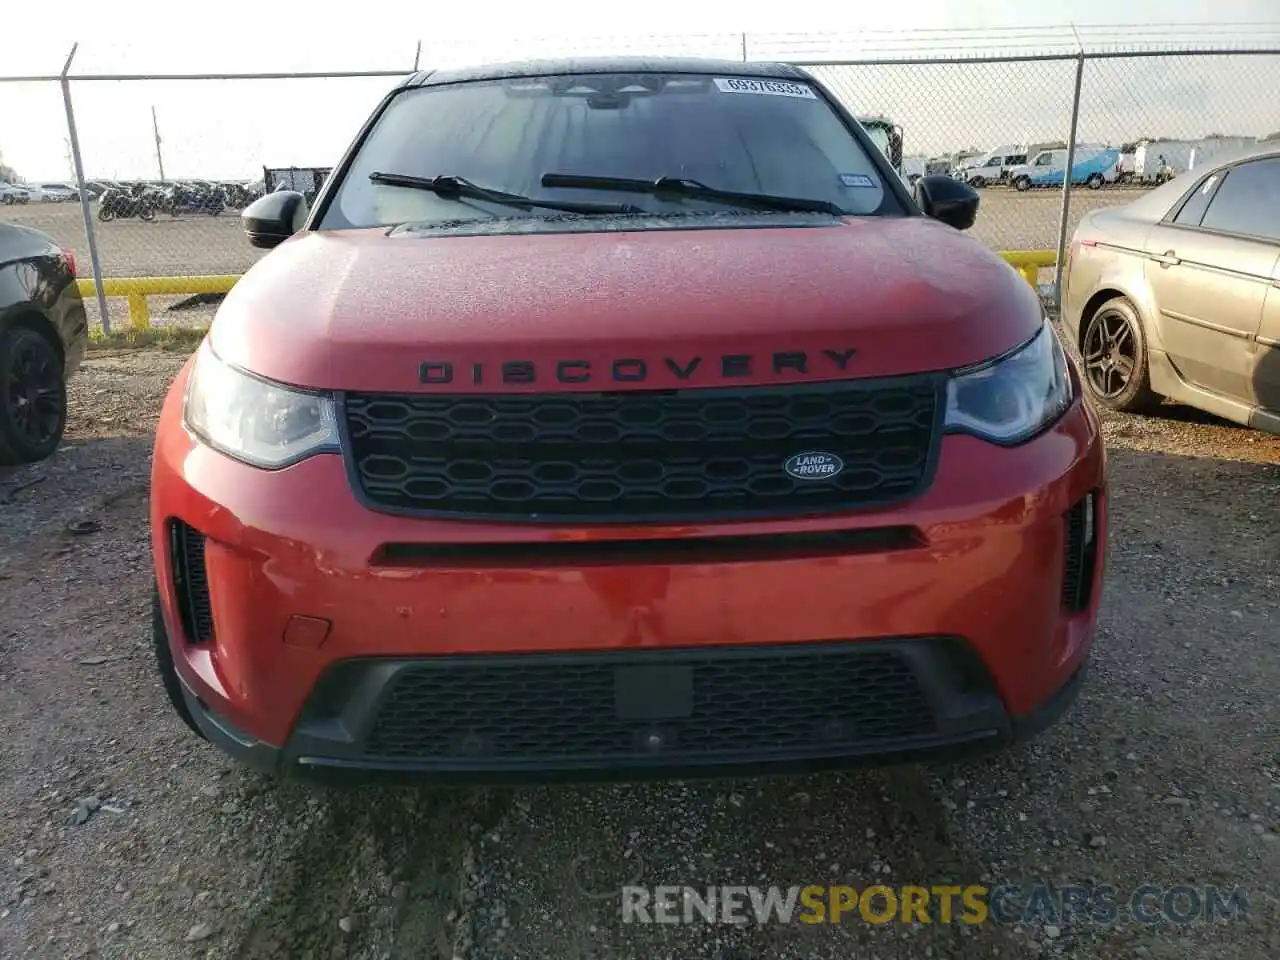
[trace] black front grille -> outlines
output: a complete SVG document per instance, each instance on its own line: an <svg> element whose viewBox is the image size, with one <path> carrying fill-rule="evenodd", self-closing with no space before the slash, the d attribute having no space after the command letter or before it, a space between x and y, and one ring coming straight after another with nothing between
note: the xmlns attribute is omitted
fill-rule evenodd
<svg viewBox="0 0 1280 960"><path fill-rule="evenodd" d="M1065 515L1065 550L1062 592L1063 604L1069 609L1076 611L1085 610L1089 605L1097 553L1095 503L1094 494L1088 494L1073 506Z"/></svg>
<svg viewBox="0 0 1280 960"><path fill-rule="evenodd" d="M213 639L214 633L205 557L205 539L201 533L183 522L175 520L170 523L170 552L178 611L188 642L203 643Z"/></svg>
<svg viewBox="0 0 1280 960"><path fill-rule="evenodd" d="M938 433L940 381L931 375L877 380L745 389L460 396L352 394L345 396L346 423L357 483L372 505L399 511L507 519L611 521L824 512L887 503L917 494L930 479ZM828 479L794 479L782 469L788 457L813 451L838 455L844 470Z"/></svg>
<svg viewBox="0 0 1280 960"><path fill-rule="evenodd" d="M877 645L835 643L827 644L703 651L657 651L566 656L531 654L513 658L473 657L426 660L403 669L391 682L378 707L365 748L366 756L391 760L516 760L621 761L658 755L667 761L833 755L863 745L936 732L935 720L910 660ZM631 668L684 671L657 681L664 691L685 685L686 709L668 717L637 718L620 705L619 676Z"/></svg>

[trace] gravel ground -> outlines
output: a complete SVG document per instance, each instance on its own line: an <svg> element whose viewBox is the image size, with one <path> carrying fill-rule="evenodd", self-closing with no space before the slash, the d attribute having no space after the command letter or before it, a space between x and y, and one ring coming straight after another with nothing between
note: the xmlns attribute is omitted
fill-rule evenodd
<svg viewBox="0 0 1280 960"><path fill-rule="evenodd" d="M162 215L153 224L134 219L95 223L100 258L105 277L225 274L241 274L266 252L250 248L241 230L238 213L230 211L218 217L194 216L172 218ZM980 212L972 233L998 250L1056 249L1061 198L1057 190L1037 190L1022 194L1003 188L984 188ZM72 203L44 203L2 208L0 217L41 229L76 251L82 276L92 276L79 205ZM1073 191L1069 219L1072 230L1085 211L1130 201L1144 191L1125 187Z"/></svg>
<svg viewBox="0 0 1280 960"><path fill-rule="evenodd" d="M1114 518L1108 579L1093 674L1075 711L1029 746L982 761L781 779L502 790L324 790L270 781L242 770L188 734L166 705L149 656L146 492L151 432L161 397L183 356L150 350L93 354L72 389L72 422L62 451L45 463L0 474L0 787L0 957L204 958L667 958L725 960L756 958L1272 958L1280 956L1280 717L1277 712L1280 551L1280 441L1172 405L1158 418L1107 417ZM619 884L869 884L1107 883L1126 893L1142 883L1241 886L1248 897L1248 920L1186 926L1094 925L1057 919L1025 925L872 925L646 926L620 923Z"/></svg>

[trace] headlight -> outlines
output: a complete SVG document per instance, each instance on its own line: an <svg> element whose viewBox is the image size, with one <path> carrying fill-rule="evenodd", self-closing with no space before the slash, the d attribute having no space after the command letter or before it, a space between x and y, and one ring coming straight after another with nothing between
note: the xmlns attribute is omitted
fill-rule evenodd
<svg viewBox="0 0 1280 960"><path fill-rule="evenodd" d="M949 431L969 433L998 444L1011 445L1027 440L1054 422L1066 411L1072 400L1072 389L1065 351L1047 320L1039 333L1023 346L995 361L957 374L948 382L945 424Z"/></svg>
<svg viewBox="0 0 1280 960"><path fill-rule="evenodd" d="M200 348L188 382L184 415L185 425L203 441L227 455L258 467L273 469L284 467L318 452L339 450L339 440L333 398L319 393L310 393L262 380L226 365L212 352L207 341Z"/></svg>

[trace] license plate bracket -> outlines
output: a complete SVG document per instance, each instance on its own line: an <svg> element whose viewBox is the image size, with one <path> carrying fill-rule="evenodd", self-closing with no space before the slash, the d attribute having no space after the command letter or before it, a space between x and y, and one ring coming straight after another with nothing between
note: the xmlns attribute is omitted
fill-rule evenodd
<svg viewBox="0 0 1280 960"><path fill-rule="evenodd" d="M618 666L614 672L614 697L616 717L625 720L653 721L683 718L692 716L694 705L693 668L688 666L664 666Z"/></svg>

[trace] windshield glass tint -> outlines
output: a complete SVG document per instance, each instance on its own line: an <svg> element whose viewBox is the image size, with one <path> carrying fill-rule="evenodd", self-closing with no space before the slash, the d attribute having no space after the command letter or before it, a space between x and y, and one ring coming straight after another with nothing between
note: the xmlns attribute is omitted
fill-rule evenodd
<svg viewBox="0 0 1280 960"><path fill-rule="evenodd" d="M368 226L500 217L556 217L555 212L499 207L481 200L455 200L419 190L369 182L371 172L462 177L486 188L541 199L634 204L648 212L672 216L703 211L740 212L720 201L664 198L598 189L543 188L541 178L546 173L633 178L651 181L660 177L690 178L716 189L830 201L849 214L902 213L894 196L885 190L871 159L832 107L807 83L670 74L592 74L471 82L405 90L387 106L357 154L325 216L322 227Z"/></svg>

